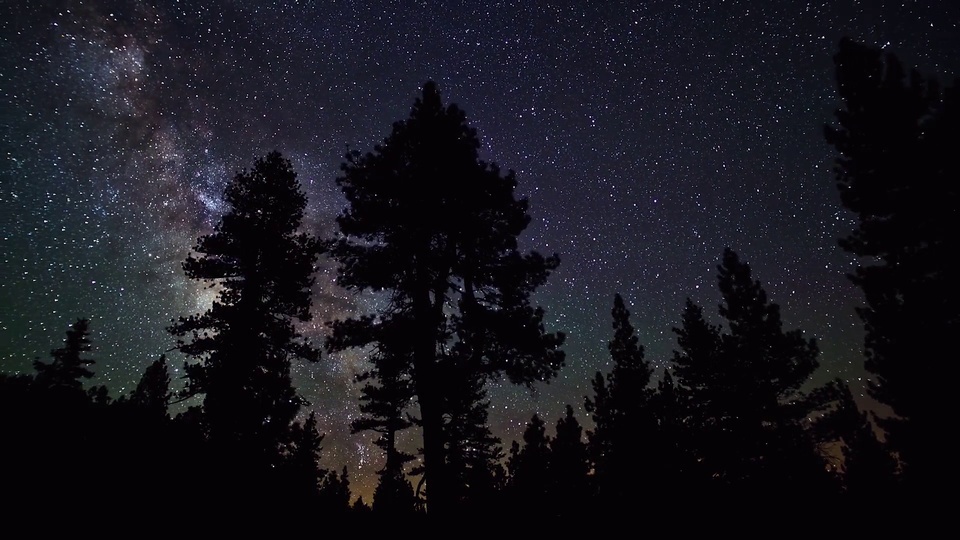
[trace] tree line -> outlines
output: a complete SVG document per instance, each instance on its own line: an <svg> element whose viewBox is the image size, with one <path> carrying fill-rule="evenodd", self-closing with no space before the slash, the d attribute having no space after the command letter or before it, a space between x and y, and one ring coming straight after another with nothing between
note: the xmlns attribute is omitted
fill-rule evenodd
<svg viewBox="0 0 960 540"><path fill-rule="evenodd" d="M810 377L818 367L819 347L799 329L784 329L779 308L734 249L723 249L716 272L721 301L716 315L688 299L675 329L677 346L662 375L657 378L619 292L612 300L609 372L597 372L583 404L591 419L585 430L570 404L553 419L531 417L520 440L506 448L489 430L487 385L502 378L527 387L553 378L564 365L563 333L546 330L543 310L530 297L560 265L559 255L520 251L517 240L530 222L527 199L516 197L516 174L479 159L479 138L459 106L444 105L437 84L427 81L408 116L368 152L349 151L336 180L347 201L334 238L318 238L301 228L307 200L290 161L274 151L236 175L225 191L226 212L211 234L200 237L182 266L187 276L218 290L210 310L177 318L167 329L186 360L183 389L173 390L165 356L150 365L132 392L112 400L104 386L83 387L93 375L89 320L77 319L48 361L35 361L35 374L0 374L0 416L7 495L70 505L92 493L117 505L153 505L185 496L260 515L311 513L335 520L367 515L389 522L447 523L462 517L494 515L559 524L577 511L626 520L641 507L663 517L702 507L738 512L775 502L784 507L805 501L892 509L954 475L945 420L952 408L948 376L935 371L951 349L947 341L957 327L958 284L946 261L958 243L949 226L957 212L958 165L951 152L959 139L957 84L942 90L935 79L905 69L892 54L845 39L834 58L841 106L824 136L836 150L835 174L843 205L858 216L858 227L839 244L862 261L851 278L864 291L865 367L873 376L867 392L895 414L879 419L857 406L850 388L840 379L811 389ZM372 431L385 456L373 500L352 502L348 470L329 471L319 466L324 436L290 379L291 364L354 348L366 351L369 368L359 375L361 416L350 425L353 432ZM321 256L337 263L337 284L356 293L379 292L388 299L380 311L332 321L323 343L312 343L300 330L311 319L313 274ZM414 428L423 442L415 456L398 447L398 435ZM170 405L193 398L198 404L172 416Z"/></svg>

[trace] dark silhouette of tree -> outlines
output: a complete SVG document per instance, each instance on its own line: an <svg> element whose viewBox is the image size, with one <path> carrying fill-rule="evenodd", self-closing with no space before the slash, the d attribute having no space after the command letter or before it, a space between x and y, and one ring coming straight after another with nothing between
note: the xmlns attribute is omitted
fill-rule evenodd
<svg viewBox="0 0 960 540"><path fill-rule="evenodd" d="M484 384L485 380L483 375L470 370L468 364L444 359L438 364L447 387L443 394L442 408L445 412L442 432L444 444L446 471L450 481L448 494L453 499L447 503L447 513L460 519L473 519L495 510L501 503L499 499L506 481L506 473L501 462L504 456L500 439L493 435L488 425L489 402ZM424 470L422 465L414 468L413 474L422 475Z"/></svg>
<svg viewBox="0 0 960 540"><path fill-rule="evenodd" d="M837 378L824 390L831 393L836 406L817 421L816 427L821 433L820 437L824 440L837 442L841 444L843 486L848 503L859 504L865 509L878 510L884 507L892 508L893 504L905 502L899 499L899 488L898 465L896 459L878 438L874 426L867 413L859 408L847 383Z"/></svg>
<svg viewBox="0 0 960 540"><path fill-rule="evenodd" d="M599 479L608 476L604 469L608 467L608 456L613 455L612 438L604 434L612 434L615 424L613 415L608 413L613 407L609 389L603 374L599 370L591 381L593 392L593 398L585 397L585 408L587 412L592 413L593 429L587 432L588 450L591 472L591 487L592 495L596 496L599 491Z"/></svg>
<svg viewBox="0 0 960 540"><path fill-rule="evenodd" d="M589 447L594 474L594 481L602 504L609 505L627 502L636 486L649 481L653 464L648 460L653 454L653 446L659 444L655 416L651 407L652 390L649 386L653 369L644 356L644 350L629 319L630 315L621 296L616 294L612 311L614 335L608 346L614 366L606 378L598 372L593 381L594 397L585 399L586 410L592 414L595 429L588 432Z"/></svg>
<svg viewBox="0 0 960 540"><path fill-rule="evenodd" d="M411 516L416 504L413 488L404 471L405 464L413 460L414 456L399 450L397 444L398 433L414 425L405 412L413 398L414 392L410 374L409 348L402 335L397 335L394 340L387 340L387 332L381 329L382 342L378 344L370 359L372 368L357 375L357 381L365 384L361 389L360 410L363 415L351 422L351 432L374 431L380 435L375 442L385 453L385 466L378 472L379 478L373 499L372 510L381 518L397 519ZM354 336L341 328L327 342L328 350L337 350L343 348L343 343L337 343L337 339Z"/></svg>
<svg viewBox="0 0 960 540"><path fill-rule="evenodd" d="M520 511L522 516L542 516L549 511L552 485L551 478L551 456L550 439L546 434L546 423L535 413L526 426L523 436L523 446L513 440L507 464L509 474L508 487L511 498L513 510Z"/></svg>
<svg viewBox="0 0 960 540"><path fill-rule="evenodd" d="M328 471L322 480L320 486L320 500L319 507L323 509L332 518L339 519L347 517L351 508L350 502L351 496L349 477L347 468L345 465L339 475L334 471Z"/></svg>
<svg viewBox="0 0 960 540"><path fill-rule="evenodd" d="M412 385L408 375L400 373L399 370L409 365L400 361L379 360L377 369L360 374L356 380L367 382L361 390L360 409L364 415L351 423L352 433L371 430L381 434L375 443L385 451L387 469L402 468L403 464L410 461L413 457L398 450L396 438L399 432L410 427L413 422L404 414L413 396ZM371 383L375 378L378 384Z"/></svg>
<svg viewBox="0 0 960 540"><path fill-rule="evenodd" d="M843 473L844 486L848 495L859 501L872 501L877 503L874 507L899 501L897 476L898 469L897 462L877 437L872 424L867 418L866 413L861 412L859 425L844 439L843 454L844 458Z"/></svg>
<svg viewBox="0 0 960 540"><path fill-rule="evenodd" d="M147 416L159 420L168 419L168 407L173 394L170 388L170 379L165 356L162 356L148 366L134 390L130 394L129 400L131 404Z"/></svg>
<svg viewBox="0 0 960 540"><path fill-rule="evenodd" d="M949 377L932 376L926 363L953 349L951 339L960 329L960 284L953 265L948 263L958 250L958 236L952 232L960 205L960 162L956 158L957 141L960 137L960 100L957 83L942 92L936 80L925 78L914 69L908 74L895 55L844 38L835 57L837 84L844 107L836 111L837 126L825 126L826 138L839 154L834 168L843 206L855 213L860 225L839 244L862 261L851 278L864 292L866 305L857 311L865 324L866 369L875 376L869 387L870 396L891 407L896 416L880 420L891 448L899 455L906 482L922 492L936 485L949 469L956 478L949 431L942 429L955 411Z"/></svg>
<svg viewBox="0 0 960 540"><path fill-rule="evenodd" d="M291 427L291 441L285 451L283 465L285 485L287 492L283 497L290 501L292 506L297 506L302 509L313 509L319 503L321 482L329 473L318 465L320 457L324 435L320 434L316 424L315 412L311 412L309 416L302 422L294 422Z"/></svg>
<svg viewBox="0 0 960 540"><path fill-rule="evenodd" d="M678 497L685 497L690 503L694 501L695 483L690 479L693 477L691 451L686 435L684 420L684 408L670 369L664 370L650 401L650 408L655 418L657 437L656 441L652 441L648 455L651 465L650 482L660 493L659 508L670 507Z"/></svg>
<svg viewBox="0 0 960 540"><path fill-rule="evenodd" d="M715 418L716 410L713 403L725 401L719 394L727 393L719 382L724 367L720 358L720 329L706 321L701 307L687 298L681 320L681 327L672 329L677 336L678 349L673 352L672 365L677 381L673 387L678 412L677 421L682 442L682 468L687 474L686 478L693 488L691 493L702 493L714 480L714 470L720 467L722 459L710 452L717 444L712 440L720 429Z"/></svg>
<svg viewBox="0 0 960 540"><path fill-rule="evenodd" d="M89 485L87 479L92 471L108 471L112 451L107 443L109 399L104 386L96 386L84 390L83 379L91 379L94 374L90 368L95 362L86 356L92 349L88 319L80 318L68 327L62 346L51 351L52 361L48 363L38 360L34 362L35 376L4 376L0 381L0 436L4 437L0 455L5 461L1 493L6 501L25 500L34 505L41 498L53 507L63 507L66 519L76 507L76 501L88 497L109 502L107 490L98 485ZM20 512L16 505L6 508L13 512Z"/></svg>
<svg viewBox="0 0 960 540"><path fill-rule="evenodd" d="M479 140L456 105L444 106L435 83L426 83L407 120L396 122L389 137L369 153L349 152L337 182L350 205L337 219L341 236L330 243L330 253L339 263L338 283L351 290L383 290L389 292L389 306L375 316L334 323L334 333L349 334L334 340L349 347L390 342L397 327L405 327L405 339L410 345L410 372L422 423L425 474L429 485L429 512L440 519L455 499L446 461L443 408L447 386L442 376L444 362L457 362L488 379L504 374L513 382L527 385L552 378L563 363L562 334L545 332L542 309L531 305L529 297L559 264L558 256L544 257L535 252L524 255L517 250L517 237L528 226L527 200L514 198L516 181L512 171L503 175L498 167L478 159Z"/></svg>
<svg viewBox="0 0 960 540"><path fill-rule="evenodd" d="M558 419L554 438L549 441L550 459L549 467L551 512L559 516L566 516L584 508L589 500L590 487L589 478L589 462L586 444L583 439L583 429L574 415L573 407L568 404L565 409L565 416Z"/></svg>
<svg viewBox="0 0 960 540"><path fill-rule="evenodd" d="M442 408L445 412L443 428L447 474L450 481L450 494L453 498L452 511L459 515L472 513L481 515L494 504L500 489L498 471L503 454L500 439L494 436L488 426L488 415L489 405L482 375L470 370L468 363L445 360L442 364L442 378L447 386L443 395Z"/></svg>
<svg viewBox="0 0 960 540"><path fill-rule="evenodd" d="M69 433L76 444L88 444L95 434L94 424L100 424L102 413L111 402L106 386L96 385L84 390L82 379L91 379L95 373L86 367L96 363L91 359L83 357L92 349L88 319L82 318L73 323L67 331L62 347L51 350L52 362L46 363L36 360L34 366L37 373L34 378L35 397L39 400L37 411L47 424L51 432Z"/></svg>
<svg viewBox="0 0 960 540"><path fill-rule="evenodd" d="M318 242L309 234L298 232L307 201L289 161L275 151L256 161L252 170L238 172L224 192L228 209L211 234L201 237L183 265L186 276L220 288L211 308L203 313L180 318L168 329L177 339L176 348L195 361L186 365L186 395L203 395L203 424L219 455L224 474L223 482L226 494L240 497L242 493L260 489L258 477L272 476L283 457L283 448L290 442L292 421L304 402L296 393L289 378L292 358L316 361L320 354L301 334L296 324L311 320L311 289L315 262L320 251Z"/></svg>
<svg viewBox="0 0 960 540"><path fill-rule="evenodd" d="M724 252L718 278L722 301L719 312L729 326L726 333L705 321L701 308L688 300L683 314L682 327L677 330L679 350L674 353L674 372L677 376L676 389L683 413L684 438L691 446L693 461L687 465L700 479L704 491L749 496L801 496L826 487L824 464L804 423L811 407L801 388L817 366L818 349L814 341L805 339L800 330L783 331L778 304L769 302L759 281L753 280L749 266L728 248Z"/></svg>
<svg viewBox="0 0 960 540"><path fill-rule="evenodd" d="M89 320L81 317L67 331L63 346L51 351L52 363L46 363L36 360L33 364L36 371L35 381L37 385L48 388L59 388L73 390L82 390L82 379L89 379L93 377L93 373L87 366L94 365L94 361L82 356L91 350L91 343L89 337Z"/></svg>
<svg viewBox="0 0 960 540"><path fill-rule="evenodd" d="M120 511L136 511L134 506L160 504L177 494L179 487L169 480L182 474L196 482L200 477L192 475L184 463L169 459L170 455L182 452L196 459L195 449L174 430L168 409L171 398L170 379L165 356L161 356L147 366L136 386L128 395L121 396L110 404L101 419L101 431L95 435L98 452L98 478L103 486L109 486L114 493L100 495L103 502L112 502L112 507Z"/></svg>
<svg viewBox="0 0 960 540"><path fill-rule="evenodd" d="M354 503L351 508L354 518L363 518L371 514L372 509L364 501L361 495Z"/></svg>
<svg viewBox="0 0 960 540"><path fill-rule="evenodd" d="M379 479L373 495L372 511L378 518L389 522L390 520L410 517L417 510L417 501L412 484L401 468L385 468L379 472Z"/></svg>

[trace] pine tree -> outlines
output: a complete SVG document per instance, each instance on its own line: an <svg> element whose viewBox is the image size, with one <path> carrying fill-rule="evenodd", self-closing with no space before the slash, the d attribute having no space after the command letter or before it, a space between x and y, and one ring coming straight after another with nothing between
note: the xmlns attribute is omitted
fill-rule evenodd
<svg viewBox="0 0 960 540"><path fill-rule="evenodd" d="M338 284L352 290L384 290L389 292L389 306L374 316L337 322L333 330L349 336L336 341L348 347L390 342L397 326L405 327L405 341L410 344L410 372L422 422L424 464L430 492L429 512L442 519L455 497L445 458L444 409L446 385L441 376L443 361L463 362L482 377L493 378L504 374L513 382L527 385L552 378L563 363L562 334L545 332L542 309L531 305L529 297L559 264L558 256L544 257L535 252L524 255L517 250L517 237L528 226L527 200L514 198L516 180L512 171L503 175L498 167L478 159L479 140L456 105L444 106L435 83L426 83L407 120L395 123L391 135L370 153L349 152L337 182L350 205L337 219L341 236L330 243L331 254L339 263Z"/></svg>
<svg viewBox="0 0 960 540"><path fill-rule="evenodd" d="M630 315L621 296L616 294L612 311L614 335L608 346L614 366L605 379L599 371L593 381L594 397L585 399L586 410L593 415L594 429L587 434L598 495L605 504L626 503L633 489L644 482L654 464L648 461L654 445L658 444L656 420L651 407L652 391L649 387L652 369L644 354L644 350L629 319Z"/></svg>
<svg viewBox="0 0 960 540"><path fill-rule="evenodd" d="M440 366L447 385L442 406L445 413L443 435L448 478L451 480L450 493L453 498L453 511L460 516L470 513L481 515L493 505L499 490L497 483L497 469L503 456L500 439L494 436L488 425L489 402L484 385L484 378L479 374L468 369L466 363L446 360Z"/></svg>
<svg viewBox="0 0 960 540"><path fill-rule="evenodd" d="M414 497L411 485L404 471L405 464L413 460L413 456L398 449L397 440L398 433L412 426L412 422L407 416L406 410L412 401L414 394L410 373L409 350L401 334L391 341L386 339L387 332L381 329L381 335L384 339L371 357L372 368L357 375L357 381L365 384L361 387L360 410L363 415L351 422L351 432L374 431L380 435L375 442L385 453L385 465L379 472L379 479L373 502L373 510L381 515L404 515L413 511ZM327 342L328 350L336 350L343 347L335 341L350 334L344 333L342 325Z"/></svg>
<svg viewBox="0 0 960 540"><path fill-rule="evenodd" d="M867 412L859 408L847 383L837 378L830 385L828 389L834 396L835 407L818 420L816 428L821 431L823 439L841 443L843 486L848 502L876 510L881 506L905 502L898 498L898 465L896 459L879 439Z"/></svg>
<svg viewBox="0 0 960 540"><path fill-rule="evenodd" d="M88 318L79 318L68 328L62 346L51 351L52 362L46 363L36 359L34 366L37 373L29 389L28 399L12 412L27 419L26 430L7 444L23 447L30 463L34 463L27 485L18 479L19 473L9 474L12 485L21 487L29 498L35 492L55 506L66 508L75 507L75 501L87 496L102 500L107 495L95 486L86 485L85 479L91 470L104 471L109 462L104 436L109 399L104 386L94 386L84 391L83 380L92 378L94 373L88 368L96 362L86 356L92 349Z"/></svg>
<svg viewBox="0 0 960 540"><path fill-rule="evenodd" d="M573 512L583 509L589 498L589 462L586 445L583 439L583 429L574 415L573 407L568 404L565 409L565 416L557 420L554 438L549 441L550 456L549 473L551 480L550 492L551 510L559 516L572 515Z"/></svg>
<svg viewBox="0 0 960 540"><path fill-rule="evenodd" d="M546 424L538 415L534 414L526 426L523 436L523 445L513 441L507 463L509 475L508 486L514 509L520 511L525 515L541 516L549 512L552 483L550 466L551 460L550 439L546 434Z"/></svg>
<svg viewBox="0 0 960 540"><path fill-rule="evenodd" d="M82 390L82 379L88 379L93 377L93 372L86 367L96 363L88 358L84 358L84 354L91 350L91 343L89 337L89 320L81 317L67 331L63 346L51 351L52 363L46 363L36 360L33 365L36 371L35 383L41 387L53 389Z"/></svg>
<svg viewBox="0 0 960 540"><path fill-rule="evenodd" d="M170 454L178 452L193 453L185 447L185 441L179 438L173 428L168 409L172 393L170 389L170 379L165 356L161 356L146 368L135 388L127 395L122 396L111 403L101 438L103 461L109 464L100 469L99 475L104 485L108 485L117 506L125 508L130 502L136 500L140 504L160 504L167 498L175 495L179 487L170 482L170 478L185 473L182 464L169 459Z"/></svg>
<svg viewBox="0 0 960 540"><path fill-rule="evenodd" d="M690 442L685 436L683 412L684 408L670 369L666 368L658 382L656 391L651 398L650 405L656 424L657 440L652 443L648 458L653 465L651 484L655 484L662 496L661 508L670 506L680 497L689 497L695 488L691 482L692 464Z"/></svg>
<svg viewBox="0 0 960 540"><path fill-rule="evenodd" d="M677 419L678 430L683 444L684 454L680 457L687 481L693 486L692 493L702 493L705 485L712 482L715 473L723 459L717 454L725 447L716 440L720 432L719 426L715 419L716 403L723 403L726 392L720 381L722 364L719 358L720 346L720 329L706 321L701 307L687 298L681 318L681 327L672 329L677 336L678 349L673 351L672 366L677 381L674 387L678 412Z"/></svg>
<svg viewBox="0 0 960 540"><path fill-rule="evenodd" d="M812 438L803 425L810 410L801 388L817 366L818 349L814 341L805 339L800 330L783 331L778 304L769 302L759 281L753 280L749 265L741 261L735 252L726 248L719 270L718 281L723 301L718 311L728 324L727 332L706 322L701 309L688 300L683 316L683 326L677 330L679 350L674 353L674 371L677 376L677 391L683 412L683 424L694 452L692 463L705 487L750 496L785 494L789 491L796 495L824 487L823 465Z"/></svg>
<svg viewBox="0 0 960 540"><path fill-rule="evenodd" d="M858 421L844 441L843 453L844 459L844 482L848 495L860 500L879 501L888 504L892 502L901 502L897 497L897 462L878 439L873 427L865 412L859 411ZM855 403L846 406L851 407L853 411L857 411Z"/></svg>
<svg viewBox="0 0 960 540"><path fill-rule="evenodd" d="M339 475L334 471L328 471L322 480L320 486L320 501L319 506L324 514L335 519L341 519L347 517L351 507L350 502L351 496L349 476L347 467L344 466Z"/></svg>
<svg viewBox="0 0 960 540"><path fill-rule="evenodd" d="M363 519L371 513L371 507L366 504L361 495L357 500L355 500L351 508L351 511L355 519Z"/></svg>
<svg viewBox="0 0 960 540"><path fill-rule="evenodd" d="M363 383L360 400L360 410L363 415L351 422L351 432L374 431L380 435L375 442L385 453L385 466L378 472L379 478L374 494L371 509L380 519L403 519L411 517L415 512L417 501L412 485L404 469L406 464L416 457L398 449L397 435L414 424L406 412L415 394L410 375L410 351L401 327L395 335L385 328L378 328L381 341L370 358L371 368L359 374L355 380ZM341 321L326 343L329 351L341 350L349 346L340 340L356 339L357 333L343 329L359 322L358 334L365 334L366 321L362 319L353 321ZM396 323L404 320L399 317L390 321Z"/></svg>
<svg viewBox="0 0 960 540"><path fill-rule="evenodd" d="M836 111L837 127L826 126L826 139L839 153L834 169L843 205L857 215L859 226L839 244L863 261L850 278L863 290L866 304L858 311L865 325L866 369L874 375L868 390L873 398L891 407L896 416L879 421L887 433L887 441L900 458L906 482L922 492L937 484L942 476L957 477L947 425L955 409L949 377L931 377L926 365L953 349L952 338L960 328L960 284L951 260L960 247L953 231L960 202L960 162L955 158L960 128L960 83L941 92L937 81L905 69L897 57L844 38L835 57L837 85L845 107Z"/></svg>
<svg viewBox="0 0 960 540"><path fill-rule="evenodd" d="M317 361L319 354L301 334L297 325L311 320L311 290L319 244L311 235L299 231L307 201L290 163L275 151L256 161L252 170L238 172L224 192L228 210L211 234L201 237L183 265L186 276L219 289L212 307L203 313L180 318L168 329L177 339L176 348L195 361L186 365L187 395L202 395L204 423L225 467L244 468L248 477L240 486L251 484L250 475L270 474L279 464L284 446L290 441L290 426L303 401L296 393L290 379L291 360L295 358ZM226 472L231 482L241 482L239 471Z"/></svg>
<svg viewBox="0 0 960 540"><path fill-rule="evenodd" d="M417 502L412 484L406 476L402 468L392 467L385 467L379 474L378 482L373 496L372 511L379 519L392 520L409 517L416 512Z"/></svg>
<svg viewBox="0 0 960 540"><path fill-rule="evenodd" d="M172 394L170 387L170 378L166 363L166 356L162 356L148 366L136 387L131 393L129 400L131 404L148 417L159 420L168 418L168 408Z"/></svg>
<svg viewBox="0 0 960 540"><path fill-rule="evenodd" d="M317 426L315 412L311 412L303 422L294 422L291 427L291 433L290 442L285 450L282 466L286 491L284 496L291 505L304 509L313 508L319 500L321 482L329 472L320 467L319 463L324 435L320 434Z"/></svg>

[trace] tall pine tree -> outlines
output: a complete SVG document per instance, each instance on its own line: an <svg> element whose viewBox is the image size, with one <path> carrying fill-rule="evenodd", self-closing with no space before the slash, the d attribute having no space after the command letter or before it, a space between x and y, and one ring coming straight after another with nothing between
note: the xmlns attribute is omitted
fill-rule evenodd
<svg viewBox="0 0 960 540"><path fill-rule="evenodd" d="M311 412L304 421L292 423L290 440L285 450L281 468L284 476L283 480L286 493L280 498L285 504L301 510L314 510L320 499L321 482L329 473L318 465L324 437L317 428L315 412Z"/></svg>
<svg viewBox="0 0 960 540"><path fill-rule="evenodd" d="M443 435L448 476L451 480L450 493L454 500L455 512L463 517L467 514L481 515L493 505L499 489L498 474L503 453L500 439L494 436L488 425L489 402L485 388L483 376L469 369L469 363L446 361L442 363L443 377L447 385L444 395L443 408L445 412Z"/></svg>
<svg viewBox="0 0 960 540"><path fill-rule="evenodd" d="M369 153L349 152L337 182L350 205L337 219L341 236L331 243L331 254L339 263L338 283L351 290L389 291L389 305L375 316L336 323L333 329L353 336L339 341L354 347L390 341L382 332L393 327L394 319L403 319L410 348L411 377L422 422L424 461L429 496L428 512L441 519L454 499L446 461L444 423L447 386L442 377L442 362L456 362L485 379L505 375L513 382L527 385L553 377L563 363L562 334L545 332L542 309L531 304L529 296L559 264L558 256L544 257L537 253L521 254L516 241L528 224L527 200L515 198L516 181L513 172L503 174L497 166L478 159L479 140L456 105L444 106L436 84L426 83L407 120L396 122L390 135Z"/></svg>
<svg viewBox="0 0 960 540"><path fill-rule="evenodd" d="M960 161L956 157L960 135L960 85L956 84L942 92L937 82L913 70L909 73L895 56L844 38L835 57L837 84L844 107L836 111L837 126L826 126L826 139L839 152L834 169L843 205L856 214L859 226L840 243L844 249L862 259L851 279L864 291L866 305L858 310L866 328L866 369L874 375L869 391L874 398L891 407L896 416L881 420L889 443L899 456L906 482L922 492L937 484L944 475L957 478L949 431L942 427L950 422L956 407L952 399L951 377L932 376L929 366L953 348L952 338L960 329L960 282L951 259L960 247L954 228L960 203Z"/></svg>
<svg viewBox="0 0 960 540"><path fill-rule="evenodd" d="M289 378L292 359L318 360L320 354L301 334L297 324L311 320L311 291L315 262L320 251L318 242L310 235L299 231L307 201L290 162L275 151L256 161L252 170L238 172L224 192L228 209L211 234L201 237L183 265L187 277L218 288L216 299L206 312L181 318L168 329L177 338L176 347L194 361L186 365L187 394L203 396L203 422L223 464L235 470L225 472L229 480L240 486L252 485L250 479L267 474L279 465L285 445L290 442L292 423L303 401L297 394ZM239 476L240 467L249 478Z"/></svg>
<svg viewBox="0 0 960 540"><path fill-rule="evenodd" d="M855 504L868 505L875 510L880 506L906 502L898 498L898 488L897 463L894 457L879 439L867 412L859 408L847 383L837 379L832 386L832 390L837 394L836 407L817 423L826 425L833 439L841 443L843 485L848 502Z"/></svg>
<svg viewBox="0 0 960 540"><path fill-rule="evenodd" d="M681 318L681 327L672 329L677 336L678 349L673 351L672 366L677 381L670 388L674 394L677 410L675 425L681 442L681 467L686 473L686 480L693 486L692 493L702 493L704 488L715 482L714 471L719 469L723 460L718 454L724 447L717 441L719 429L716 418L719 406L713 404L725 402L723 395L728 393L719 381L723 367L720 357L720 329L706 321L701 307L687 298Z"/></svg>
<svg viewBox="0 0 960 540"><path fill-rule="evenodd" d="M754 497L807 495L818 489L827 489L824 466L811 435L805 428L805 419L810 412L808 401L801 389L817 366L818 348L813 340L805 338L800 330L783 331L778 304L769 302L761 283L752 278L750 267L733 250L725 249L717 280L722 298L719 313L727 324L727 332L706 322L700 308L688 300L683 316L683 326L677 330L679 349L674 355L677 390L683 411L682 422L693 451L691 467L696 467L704 487L716 492Z"/></svg>
<svg viewBox="0 0 960 540"><path fill-rule="evenodd" d="M161 355L159 359L149 365L135 388L130 395L129 402L143 414L155 420L163 420L168 418L168 408L172 395L170 388L170 379L165 356Z"/></svg>
<svg viewBox="0 0 960 540"><path fill-rule="evenodd" d="M550 439L546 434L546 423L535 413L524 429L522 446L516 440L512 443L507 465L509 474L508 487L510 496L511 510L518 512L521 517L550 515L552 485L551 476L551 454Z"/></svg>
<svg viewBox="0 0 960 540"><path fill-rule="evenodd" d="M555 436L549 441L550 455L549 471L551 512L559 516L566 516L584 508L589 499L589 462L586 444L583 439L583 430L575 416L573 408L569 403L565 409L565 415L556 422Z"/></svg>
<svg viewBox="0 0 960 540"><path fill-rule="evenodd" d="M654 446L660 443L658 439L656 418L651 407L652 390L649 386L653 369L644 357L644 350L629 319L630 315L621 296L616 293L612 313L614 336L607 345L614 365L610 373L604 377L599 371L593 381L594 396L585 400L586 410L593 415L594 429L588 433L589 446L594 472L594 479L600 500L605 505L626 504L634 498L633 491L643 485L649 486L649 478L656 465L650 461Z"/></svg>
<svg viewBox="0 0 960 540"><path fill-rule="evenodd" d="M397 519L408 517L414 512L416 500L413 489L404 469L405 464L413 460L414 456L400 450L398 444L398 434L414 425L406 411L414 396L413 385L410 376L409 348L404 342L402 334L397 334L393 340L387 338L388 332L381 329L382 341L370 357L372 367L357 376L357 381L362 383L360 402L360 410L363 415L351 422L351 432L374 431L380 435L375 442L385 453L385 465L379 472L379 479L373 498L372 509L380 518ZM344 347L336 339L350 336L341 329L327 341L327 349L334 350Z"/></svg>

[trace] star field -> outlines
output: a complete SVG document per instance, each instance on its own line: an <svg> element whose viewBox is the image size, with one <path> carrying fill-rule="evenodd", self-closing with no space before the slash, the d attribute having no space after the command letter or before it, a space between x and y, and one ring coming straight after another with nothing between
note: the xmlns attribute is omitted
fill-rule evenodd
<svg viewBox="0 0 960 540"><path fill-rule="evenodd" d="M214 293L185 278L180 266L198 236L209 232L222 213L221 192L234 173L275 148L292 160L309 198L306 226L322 237L333 233L333 219L345 205L334 183L345 149L370 150L408 110L425 80L436 79L447 102L460 104L480 136L484 158L517 171L520 194L529 197L533 221L521 241L527 248L561 255L561 266L535 298L546 308L550 328L567 332L567 365L556 380L533 393L505 385L491 388L491 425L507 447L535 411L552 426L569 402L586 424L582 404L594 371L607 369L613 294L624 295L649 358L661 366L669 359L683 303L688 296L716 316L716 266L725 245L737 250L782 309L785 325L817 338L822 352L816 382L841 377L862 383L861 324L854 311L861 294L845 277L856 262L836 245L855 223L840 204L831 170L833 155L821 132L839 104L834 89L832 56L842 35L892 50L906 63L945 80L960 71L960 3L823 1L608 2L322 1L6 1L0 4L0 368L6 372L31 372L30 361L60 344L67 325L79 317L91 318L98 379L116 396L129 391L147 365L174 345L165 328L171 319L206 309ZM294 367L295 383L319 414L326 467L350 466L353 491L369 500L381 458L370 434L349 435L349 422L357 413L358 388L351 382L365 360L356 352ZM315 288L313 335L322 336L324 321L374 309L376 300L337 289L332 264L323 260Z"/></svg>

